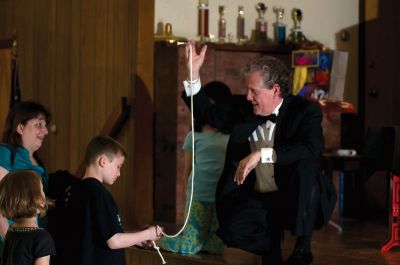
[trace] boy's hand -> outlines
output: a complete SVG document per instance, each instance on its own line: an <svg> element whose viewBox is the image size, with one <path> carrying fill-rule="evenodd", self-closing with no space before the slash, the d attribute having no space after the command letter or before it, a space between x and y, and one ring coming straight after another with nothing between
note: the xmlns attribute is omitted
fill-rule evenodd
<svg viewBox="0 0 400 265"><path fill-rule="evenodd" d="M192 79L194 80L199 79L200 75L199 74L200 69L204 61L205 55L207 49L207 45L204 45L201 49L200 53L196 53L195 41L193 40L189 40L186 46L186 57L185 55L188 72L188 81L190 78L190 66L191 68L190 61L190 48L191 46L192 54L191 52L192 58Z"/></svg>
<svg viewBox="0 0 400 265"><path fill-rule="evenodd" d="M146 229L148 233L148 240L154 241L161 237L162 235L163 228L158 226L152 226Z"/></svg>
<svg viewBox="0 0 400 265"><path fill-rule="evenodd" d="M146 240L148 241L144 241L136 244L136 246L144 249L149 249L153 248L153 244L151 240Z"/></svg>

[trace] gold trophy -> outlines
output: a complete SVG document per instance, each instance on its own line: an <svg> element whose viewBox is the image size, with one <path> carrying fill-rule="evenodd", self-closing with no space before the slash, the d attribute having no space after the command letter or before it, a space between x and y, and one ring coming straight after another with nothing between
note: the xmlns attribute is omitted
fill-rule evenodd
<svg viewBox="0 0 400 265"><path fill-rule="evenodd" d="M244 10L243 6L239 6L238 9L237 26L237 39L239 44L243 44L246 38L245 33L245 25Z"/></svg>
<svg viewBox="0 0 400 265"><path fill-rule="evenodd" d="M219 14L220 16L218 22L218 40L220 43L224 43L225 42L226 32L226 27L225 12L225 6L221 5L219 7Z"/></svg>
<svg viewBox="0 0 400 265"><path fill-rule="evenodd" d="M300 43L305 41L305 37L302 30L301 26L301 22L303 18L303 13L301 9L295 8L292 11L292 18L294 22L294 26L292 30L292 32L290 36L290 41L294 43Z"/></svg>

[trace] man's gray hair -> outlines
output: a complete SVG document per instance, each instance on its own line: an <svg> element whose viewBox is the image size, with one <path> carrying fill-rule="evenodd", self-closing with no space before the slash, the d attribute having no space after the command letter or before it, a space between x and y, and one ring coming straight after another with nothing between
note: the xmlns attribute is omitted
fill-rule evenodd
<svg viewBox="0 0 400 265"><path fill-rule="evenodd" d="M282 61L274 57L268 56L264 56L254 60L245 66L243 70L243 75L245 76L255 71L261 71L263 79L263 85L268 89L272 89L274 84L278 84L280 87L280 97L284 98L292 93L292 77L290 71Z"/></svg>

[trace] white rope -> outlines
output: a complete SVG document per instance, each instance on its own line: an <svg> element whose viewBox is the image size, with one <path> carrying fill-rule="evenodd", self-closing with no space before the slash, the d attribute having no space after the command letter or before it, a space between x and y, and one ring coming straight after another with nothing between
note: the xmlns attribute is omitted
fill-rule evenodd
<svg viewBox="0 0 400 265"><path fill-rule="evenodd" d="M192 70L192 47L193 46L189 45L189 76L190 82L189 84L191 96L191 117L192 139L192 165L191 192L189 204L187 214L185 220L185 221L182 227L176 234L172 235L167 234L160 229L161 233L165 236L171 238L177 237L178 235L182 233L186 226L190 215L191 207L193 198L194 182L194 160L195 156L194 149L194 126L193 105L193 92L192 85L193 81ZM161 227L156 226L159 228Z"/></svg>
<svg viewBox="0 0 400 265"><path fill-rule="evenodd" d="M156 245L155 241L152 241L153 245L153 248L156 249L156 250L158 253L162 261L162 264L166 264L166 262L161 252L160 253L160 248Z"/></svg>
<svg viewBox="0 0 400 265"><path fill-rule="evenodd" d="M194 171L195 173L194 167L195 169L194 161L195 157L194 148L194 125L193 104L193 93L192 82L193 84L192 68L193 64L192 59L192 47L193 46L189 45L189 77L190 81L189 85L190 89L191 97L190 107L191 111L191 117L192 139L192 164L191 185L191 191L189 204L188 209L186 216L185 221L182 227L176 234L172 235L170 235L166 233L157 225L157 229L159 229L163 235L167 237L172 238L176 237L182 233L186 226L190 215L193 197L194 185ZM159 254L162 260L163 264L167 264L163 257L160 251L158 246L156 245L154 241L153 240L153 245Z"/></svg>

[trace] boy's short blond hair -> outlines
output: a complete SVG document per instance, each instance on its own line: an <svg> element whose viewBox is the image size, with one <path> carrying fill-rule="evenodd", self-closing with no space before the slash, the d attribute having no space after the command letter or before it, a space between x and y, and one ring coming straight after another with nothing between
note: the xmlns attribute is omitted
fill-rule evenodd
<svg viewBox="0 0 400 265"><path fill-rule="evenodd" d="M44 195L41 184L41 177L33 171L29 170L21 170L6 174L0 182L0 211L3 216L16 222L22 219L34 217L39 213L43 217L48 209L48 203Z"/></svg>
<svg viewBox="0 0 400 265"><path fill-rule="evenodd" d="M89 143L86 149L85 156L85 163L87 167L94 163L99 156L104 155L111 161L116 157L114 156L120 155L126 158L126 153L124 149L120 143L112 138L108 136L95 136Z"/></svg>

